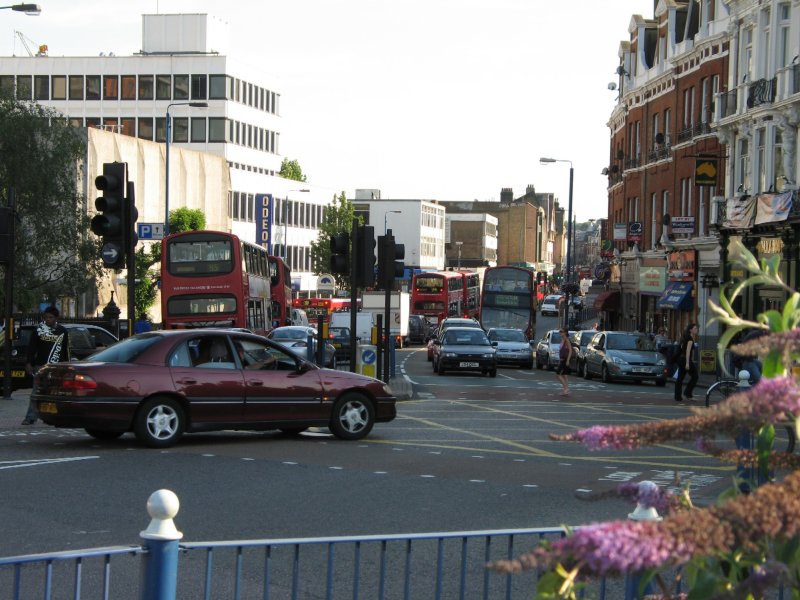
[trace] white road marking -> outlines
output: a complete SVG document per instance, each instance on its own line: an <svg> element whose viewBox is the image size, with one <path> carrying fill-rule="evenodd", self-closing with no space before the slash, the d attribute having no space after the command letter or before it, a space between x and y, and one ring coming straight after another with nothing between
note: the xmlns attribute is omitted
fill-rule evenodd
<svg viewBox="0 0 800 600"><path fill-rule="evenodd" d="M9 461L0 461L0 470L6 469L30 467L86 460L99 459L99 456L87 456L85 457L70 457L46 459L25 460Z"/></svg>

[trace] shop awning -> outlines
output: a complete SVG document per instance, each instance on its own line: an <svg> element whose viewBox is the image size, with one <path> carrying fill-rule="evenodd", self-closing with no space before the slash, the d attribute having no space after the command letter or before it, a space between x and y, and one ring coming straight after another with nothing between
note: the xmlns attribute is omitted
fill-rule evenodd
<svg viewBox="0 0 800 600"><path fill-rule="evenodd" d="M669 284L657 302L657 308L665 308L675 310L686 311L691 310L693 306L692 301L692 294L693 284L690 282L674 282Z"/></svg>
<svg viewBox="0 0 800 600"><path fill-rule="evenodd" d="M620 294L619 291L614 290L602 292L595 298L594 306L595 310L599 311L614 310L618 308L619 304L619 298Z"/></svg>

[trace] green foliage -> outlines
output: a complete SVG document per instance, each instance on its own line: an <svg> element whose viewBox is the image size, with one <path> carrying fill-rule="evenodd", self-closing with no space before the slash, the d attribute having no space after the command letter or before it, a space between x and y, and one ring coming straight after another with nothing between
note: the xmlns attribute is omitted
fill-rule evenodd
<svg viewBox="0 0 800 600"><path fill-rule="evenodd" d="M317 275L330 272L330 237L336 234L343 233L351 234L352 224L355 217L354 208L351 202L347 200L346 194L343 190L338 197L334 196L330 205L326 208L323 220L319 227L317 239L311 243L312 272ZM350 282L343 276L335 275L337 287L341 289L349 289ZM352 244L351 246L351 258L352 256ZM360 224L362 219L358 218Z"/></svg>
<svg viewBox="0 0 800 600"><path fill-rule="evenodd" d="M135 253L135 278L137 282L134 297L135 312L136 316L148 313L155 302L160 277L161 243L157 242L149 245L149 247L141 246ZM177 233L188 231L203 230L206 226L205 214L199 209L180 208L170 212L170 233Z"/></svg>
<svg viewBox="0 0 800 600"><path fill-rule="evenodd" d="M302 182L306 182L306 175L304 175L298 161L296 160L289 160L288 158L284 158L278 175L284 178Z"/></svg>
<svg viewBox="0 0 800 600"><path fill-rule="evenodd" d="M2 205L6 205L10 187L15 189L17 218L15 226L14 303L18 312L27 312L36 307L45 295L51 301L63 296L73 296L96 289L97 280L102 270L98 239L88 233L90 220L87 213L87 201L79 187L81 176L93 179L93 175L78 172L85 154L85 141L80 131L70 127L63 116L54 110L31 103L0 97L0 192Z"/></svg>

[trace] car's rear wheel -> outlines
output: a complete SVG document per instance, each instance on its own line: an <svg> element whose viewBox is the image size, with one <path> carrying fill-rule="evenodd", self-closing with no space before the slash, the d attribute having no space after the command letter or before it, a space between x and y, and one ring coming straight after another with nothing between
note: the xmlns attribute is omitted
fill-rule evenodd
<svg viewBox="0 0 800 600"><path fill-rule="evenodd" d="M85 428L86 433L92 437L99 440L111 440L116 439L122 436L125 433L121 431L113 431L101 430L90 428Z"/></svg>
<svg viewBox="0 0 800 600"><path fill-rule="evenodd" d="M344 395L337 401L334 407L330 422L330 429L336 437L345 440L358 440L368 435L375 423L375 413L371 402L363 395L351 392Z"/></svg>
<svg viewBox="0 0 800 600"><path fill-rule="evenodd" d="M155 448L163 448L175 444L182 437L186 424L186 419L184 411L180 404L174 399L156 397L144 403L140 408L135 418L134 432L137 438L147 446Z"/></svg>
<svg viewBox="0 0 800 600"><path fill-rule="evenodd" d="M440 359L438 362L436 370L440 376L446 375L445 374L445 369Z"/></svg>

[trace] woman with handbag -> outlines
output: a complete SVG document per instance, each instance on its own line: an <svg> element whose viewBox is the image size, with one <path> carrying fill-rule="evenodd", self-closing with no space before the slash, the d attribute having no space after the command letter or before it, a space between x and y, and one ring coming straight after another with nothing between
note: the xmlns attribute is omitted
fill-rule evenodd
<svg viewBox="0 0 800 600"><path fill-rule="evenodd" d="M689 400L693 400L692 393L698 380L698 373L696 364L692 361L696 342L696 338L698 331L698 327L696 323L690 323L685 330L680 342L680 350L677 358L678 370L675 385L674 398L677 403L684 399ZM682 386L684 378L688 372L689 379L682 396Z"/></svg>
<svg viewBox="0 0 800 600"><path fill-rule="evenodd" d="M560 331L561 341L559 349L559 363L556 372L557 378L562 385L563 389L558 395L563 396L569 395L569 388L568 379L570 359L573 351L571 343L569 339L569 331L563 327Z"/></svg>

